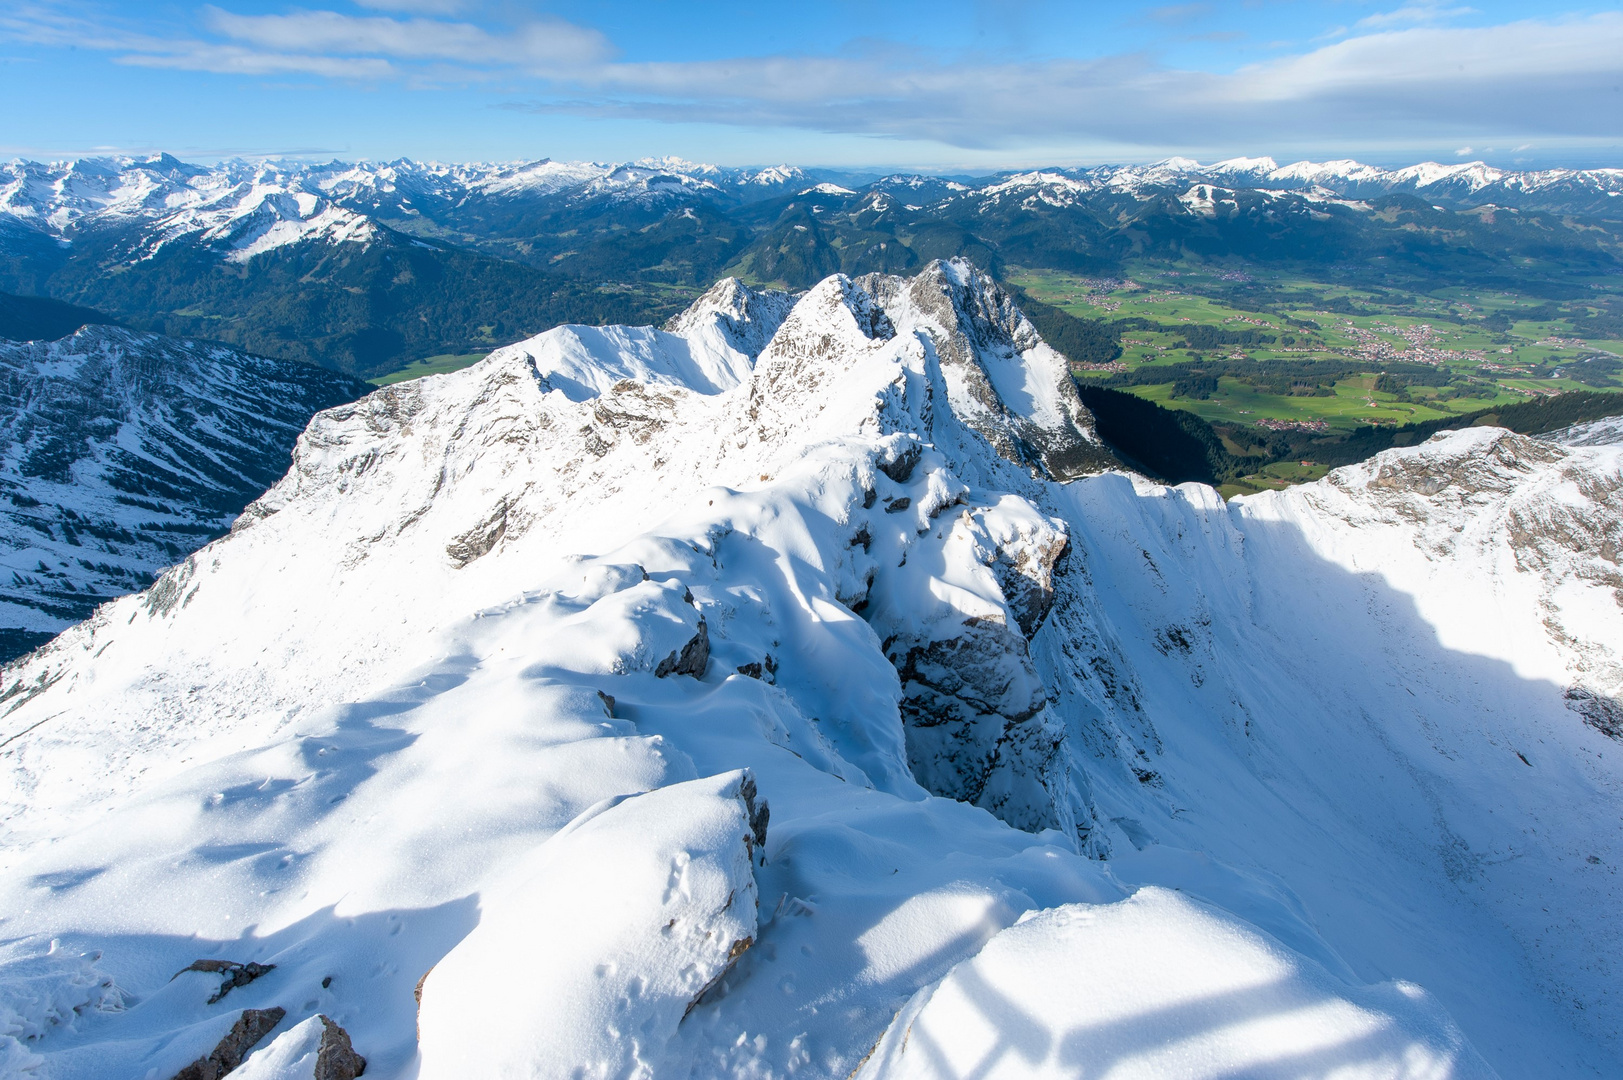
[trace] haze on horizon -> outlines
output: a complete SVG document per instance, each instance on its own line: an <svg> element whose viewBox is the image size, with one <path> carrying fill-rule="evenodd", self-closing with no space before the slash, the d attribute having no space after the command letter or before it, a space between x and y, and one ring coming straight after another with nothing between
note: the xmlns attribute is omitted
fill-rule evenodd
<svg viewBox="0 0 1623 1080"><path fill-rule="evenodd" d="M1481 159L1508 168L1623 166L1623 4L1331 0L1094 4L1023 0L908 0L879 7L842 0L803 6L504 0L223 0L210 4L105 0L0 0L0 77L14 108L0 137L0 154L39 158L166 151L194 161L244 156L506 160L541 157L615 160L669 154L727 165L771 163L977 171L1033 165L1147 161L1177 154L1208 160L1265 153L1284 160L1350 157L1382 165Z"/></svg>

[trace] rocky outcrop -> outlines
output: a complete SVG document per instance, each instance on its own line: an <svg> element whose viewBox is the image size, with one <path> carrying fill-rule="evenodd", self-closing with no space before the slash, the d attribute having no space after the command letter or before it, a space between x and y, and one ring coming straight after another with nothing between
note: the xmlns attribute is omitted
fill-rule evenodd
<svg viewBox="0 0 1623 1080"><path fill-rule="evenodd" d="M323 1027L321 1040L318 1048L312 1080L354 1080L364 1074L367 1060L355 1052L349 1035L343 1028L324 1015L317 1016Z"/></svg>
<svg viewBox="0 0 1623 1080"><path fill-rule="evenodd" d="M367 1061L355 1051L348 1032L325 1014L317 1014L286 1030L273 1041L253 1054L234 1075L242 1080L353 1080L365 1074Z"/></svg>
<svg viewBox="0 0 1623 1080"><path fill-rule="evenodd" d="M1093 417L1081 401L1065 360L1046 344L1009 295L987 275L961 260L933 262L913 278L874 274L856 280L860 288L873 295L895 325L927 335L936 354L955 414L991 444L1000 456L1048 478L1065 481L1120 465L1098 438Z"/></svg>
<svg viewBox="0 0 1623 1080"><path fill-rule="evenodd" d="M177 1072L172 1080L217 1080L236 1069L254 1048L287 1015L284 1008L274 1007L265 1010L254 1009L244 1010L232 1028L208 1056L199 1059Z"/></svg>
<svg viewBox="0 0 1623 1080"><path fill-rule="evenodd" d="M1056 772L1063 772L1063 730L1046 715L1047 698L1043 683L1029 659L1025 638L998 619L970 616L951 631L936 627L937 638L895 637L884 643L902 681L901 716L906 729L909 760L916 779L935 794L981 805L1017 827L1035 831L1059 826L1060 812L1046 782Z"/></svg>
<svg viewBox="0 0 1623 1080"><path fill-rule="evenodd" d="M701 678L709 662L710 646L707 625L701 617L695 635L677 652L673 652L658 664L655 670L656 677L662 678L672 675L686 675L696 678Z"/></svg>
<svg viewBox="0 0 1623 1080"><path fill-rule="evenodd" d="M199 959L171 978L178 978L180 974L192 971L220 974L224 976L217 992L207 1000L207 1004L215 1004L234 988L245 986L275 968L274 964L265 965L254 962L243 963L214 959Z"/></svg>
<svg viewBox="0 0 1623 1080"><path fill-rule="evenodd" d="M1063 725L1049 706L1049 692L1030 655L1030 639L1043 624L1054 601L1055 572L1069 545L1064 528L1021 498L1008 495L991 506L966 506L911 542L906 558L888 566L892 556L878 551L880 566L862 607L899 676L907 755L914 778L932 793L982 806L1013 826L1033 831L1054 828L1079 836L1090 829L1074 805ZM885 505L885 513L911 510L904 496ZM879 536L895 535L874 525Z"/></svg>
<svg viewBox="0 0 1623 1080"><path fill-rule="evenodd" d="M1610 738L1623 742L1623 701L1576 686L1568 689L1564 695L1568 708L1583 718L1585 722Z"/></svg>
<svg viewBox="0 0 1623 1080"><path fill-rule="evenodd" d="M667 332L684 335L695 335L710 331L721 335L728 346L752 358L762 351L790 311L794 298L788 293L776 290L753 290L736 278L728 277L720 280L682 312L670 318L663 327Z"/></svg>

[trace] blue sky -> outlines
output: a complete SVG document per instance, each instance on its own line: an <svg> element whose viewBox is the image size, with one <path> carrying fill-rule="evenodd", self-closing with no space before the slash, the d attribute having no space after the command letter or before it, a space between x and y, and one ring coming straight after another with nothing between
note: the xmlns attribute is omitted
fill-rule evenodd
<svg viewBox="0 0 1623 1080"><path fill-rule="evenodd" d="M770 163L979 171L1028 165L1142 161L1168 156L1354 157L1379 164L1484 159L1500 165L1623 165L1623 0L1584 5L1488 0L1197 0L1177 4L974 0L827 0L802 4L487 0L216 0L208 4L98 0L0 0L0 89L8 106L0 125L0 153L38 158L162 150L197 161L237 155L498 160L544 157L613 160L668 154L726 164Z"/></svg>

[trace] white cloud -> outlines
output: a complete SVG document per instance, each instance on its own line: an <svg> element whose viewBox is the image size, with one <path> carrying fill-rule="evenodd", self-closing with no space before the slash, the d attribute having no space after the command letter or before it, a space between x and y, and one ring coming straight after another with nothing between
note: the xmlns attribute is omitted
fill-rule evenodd
<svg viewBox="0 0 1623 1080"><path fill-rule="evenodd" d="M1302 55L1256 64L1228 74L1161 68L1136 55L1085 61L998 64L895 62L882 57L767 57L717 61L599 65L567 81L576 92L567 111L668 120L703 120L936 140L963 147L1015 146L1064 136L1153 145L1198 146L1356 140L1370 146L1423 134L1432 139L1554 134L1582 137L1623 134L1623 113L1612 96L1594 92L1623 76L1623 14L1611 13L1557 22L1531 20L1489 28L1414 28L1357 36Z"/></svg>
<svg viewBox="0 0 1623 1080"><path fill-rule="evenodd" d="M1424 3L1407 5L1389 12L1376 13L1359 20L1354 26L1359 29L1377 30L1400 26L1428 25L1454 18L1476 13L1476 9L1464 6L1444 7L1438 4Z"/></svg>
<svg viewBox="0 0 1623 1080"><path fill-rule="evenodd" d="M201 42L184 42L162 53L138 52L116 57L114 61L129 66L188 70L240 75L308 74L334 79L375 82L394 78L399 71L385 59L365 57L339 57L283 54Z"/></svg>
<svg viewBox="0 0 1623 1080"><path fill-rule="evenodd" d="M1475 152L1472 146L1466 146L1458 148L1454 153L1458 157L1467 157Z"/></svg>
<svg viewBox="0 0 1623 1080"><path fill-rule="evenodd" d="M249 45L284 52L376 56L408 60L447 60L472 65L560 65L576 67L603 60L609 53L608 41L599 32L555 19L533 21L499 35L470 23L417 18L403 20L380 16L349 16L330 11L303 11L285 15L240 15L212 7L204 9L208 26L219 34Z"/></svg>

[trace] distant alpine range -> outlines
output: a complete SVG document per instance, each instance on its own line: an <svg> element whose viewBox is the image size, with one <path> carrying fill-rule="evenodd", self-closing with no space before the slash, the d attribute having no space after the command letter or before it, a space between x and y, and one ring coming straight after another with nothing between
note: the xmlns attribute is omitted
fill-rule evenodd
<svg viewBox="0 0 1623 1080"><path fill-rule="evenodd" d="M106 312L136 329L222 341L240 348L375 376L428 356L486 351L561 323L655 323L671 316L723 275L802 290L832 273L915 272L931 259L965 257L995 272L1004 264L1109 272L1131 256L1266 257L1344 273L1423 278L1445 270L1455 279L1491 284L1511 257L1522 271L1556 277L1611 261L1623 211L1623 169L1508 172L1478 162L1387 170L1350 161L1280 165L1270 158L1240 158L1209 165L1178 157L1147 165L1047 169L977 178L915 175L865 176L797 168L733 169L662 157L621 164L542 161L503 164L230 162L204 167L161 155L0 165L0 291L53 297Z"/></svg>

